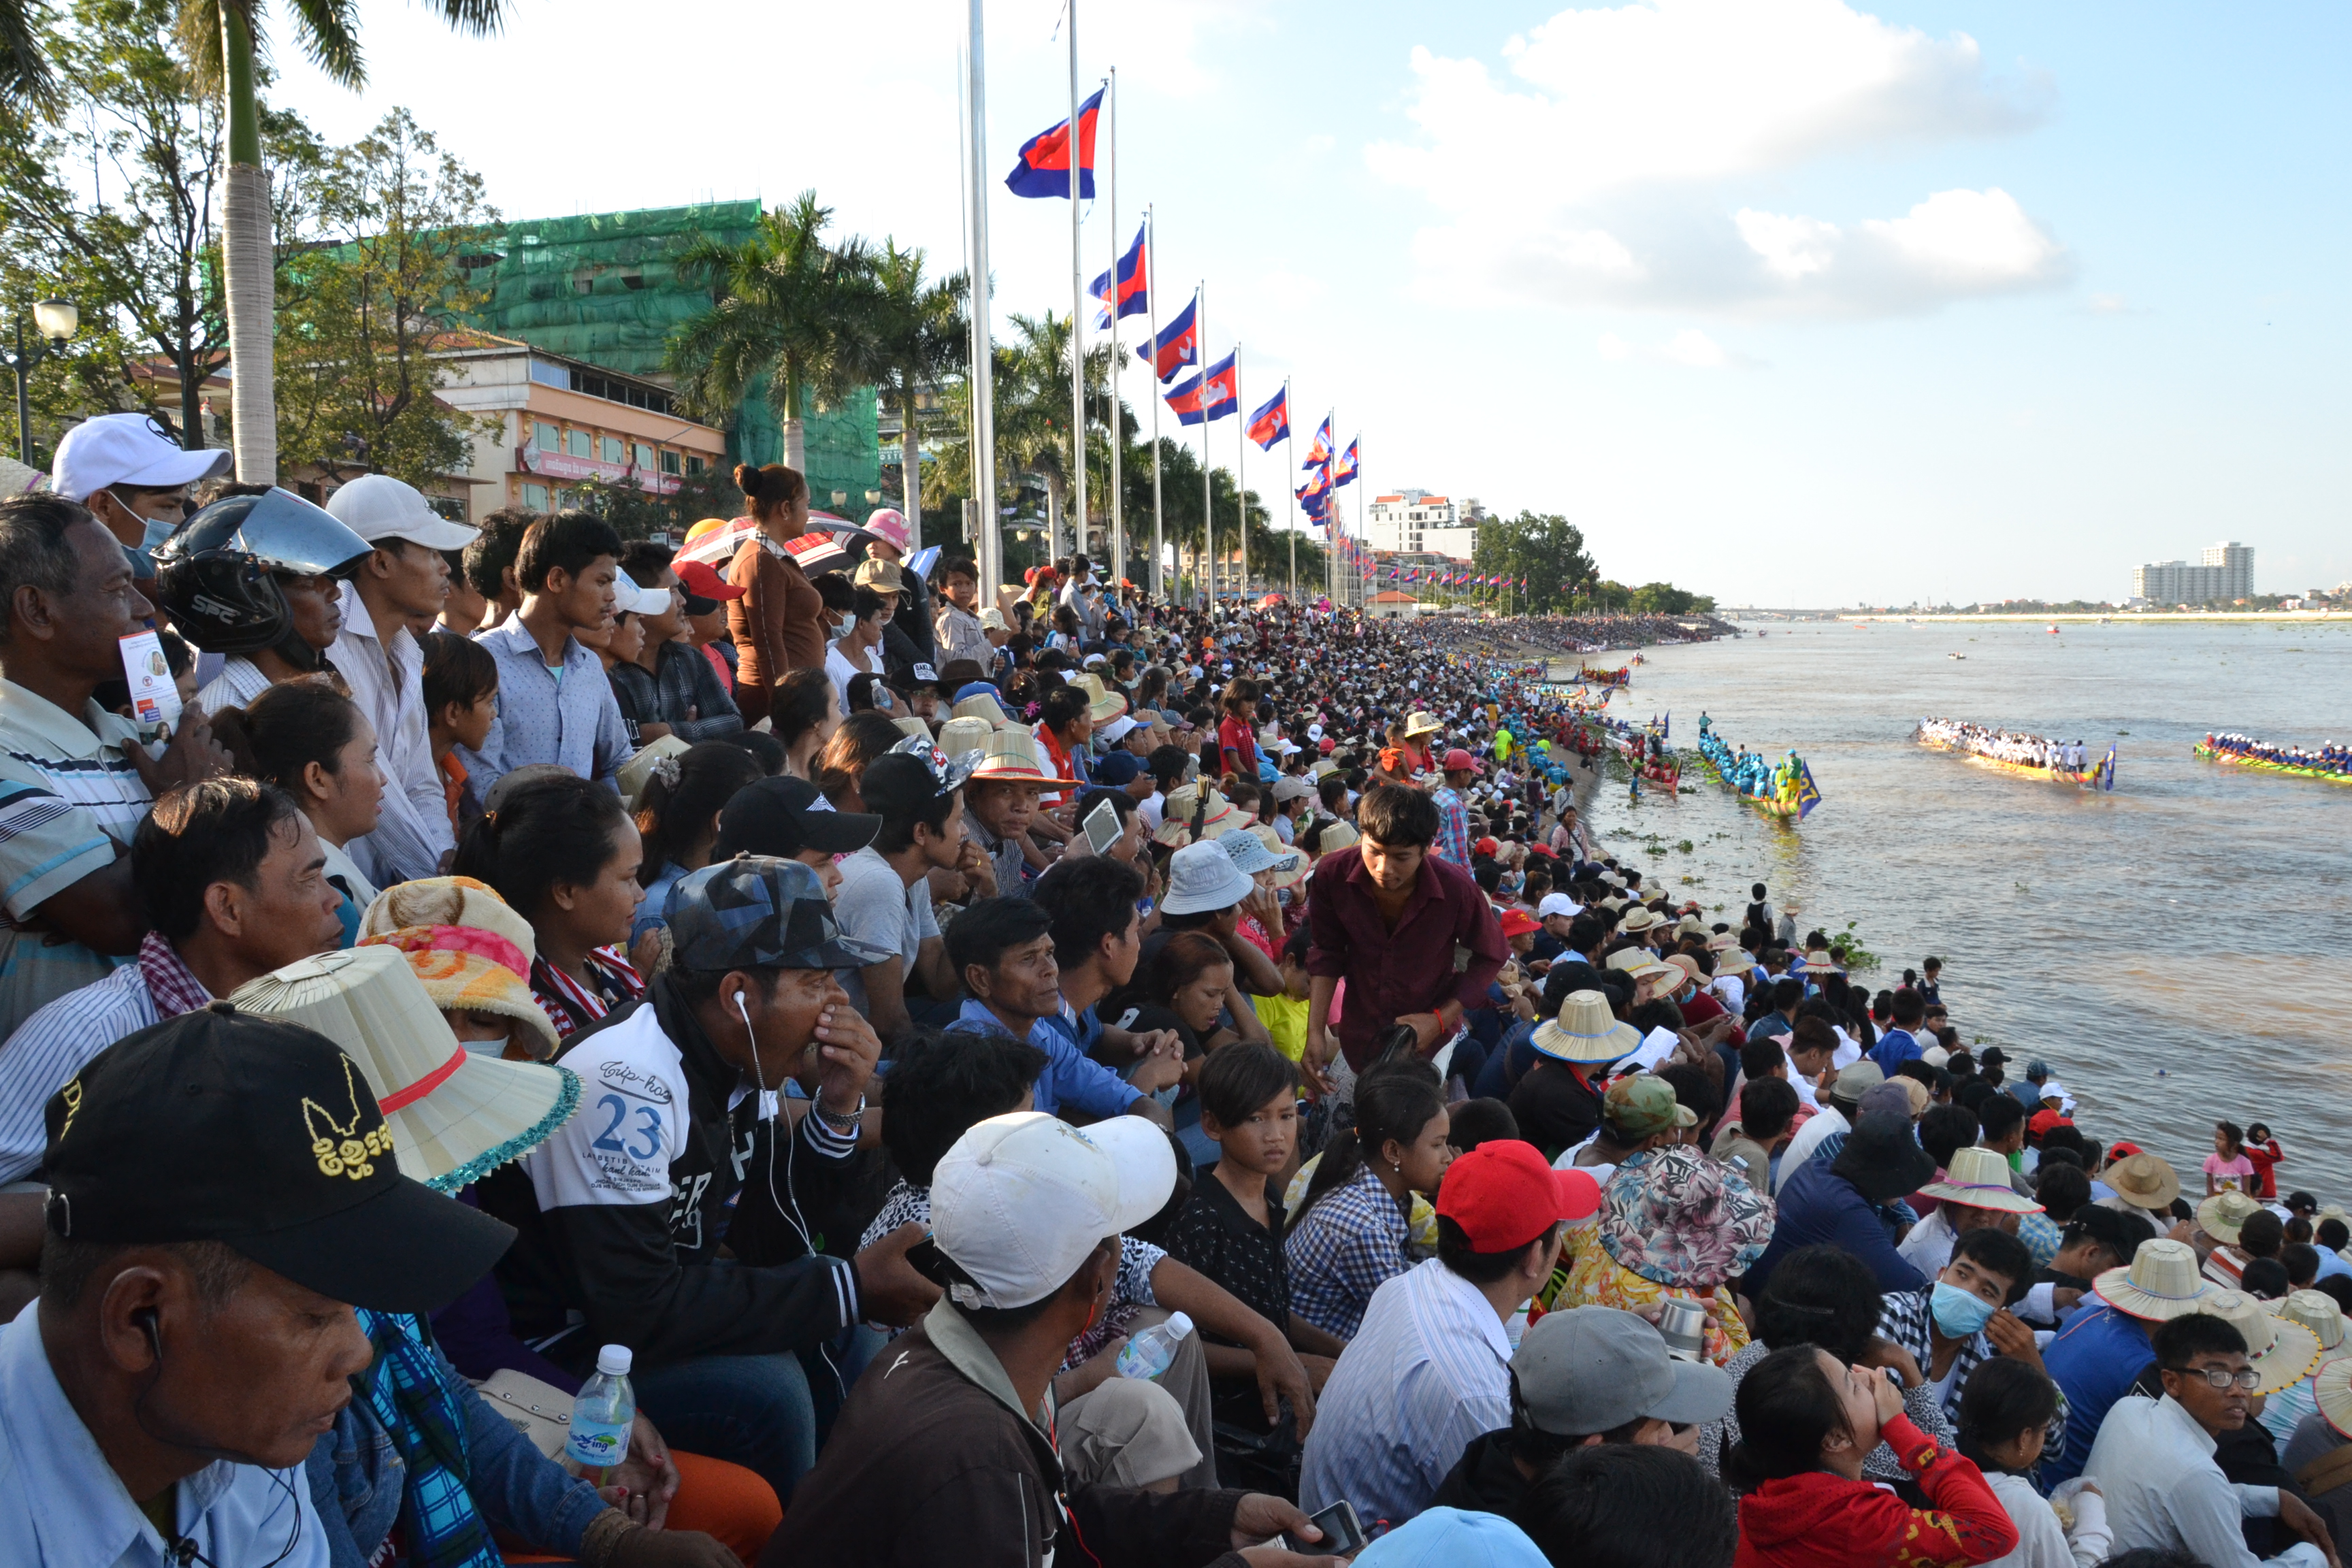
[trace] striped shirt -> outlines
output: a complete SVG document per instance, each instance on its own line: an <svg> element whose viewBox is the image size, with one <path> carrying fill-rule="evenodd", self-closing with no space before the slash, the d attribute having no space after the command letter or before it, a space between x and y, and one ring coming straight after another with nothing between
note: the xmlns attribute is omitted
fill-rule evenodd
<svg viewBox="0 0 2352 1568"><path fill-rule="evenodd" d="M1509 1425L1510 1346L1496 1311L1478 1288L1432 1258L1381 1286L1324 1388L1304 1452L1300 1505L1312 1514L1346 1499L1361 1520L1402 1524L1427 1508L1437 1488L1474 1438Z"/></svg>
<svg viewBox="0 0 2352 1568"><path fill-rule="evenodd" d="M1294 1312L1342 1340L1353 1338L1377 1289L1409 1267L1406 1250L1410 1234L1406 1208L1387 1191L1368 1165L1294 1217L1285 1245Z"/></svg>
<svg viewBox="0 0 2352 1568"><path fill-rule="evenodd" d="M16 1029L43 1005L105 977L119 963L77 942L59 940L30 924L37 910L50 896L110 866L127 847L152 802L124 747L138 743L139 731L132 722L89 702L79 718L15 683L0 680L0 1038Z"/></svg>
<svg viewBox="0 0 2352 1568"><path fill-rule="evenodd" d="M541 958L534 959L529 978L534 997L554 1026L560 1039L564 1039L645 994L646 983L616 947L592 949L584 963L594 985L585 985Z"/></svg>
<svg viewBox="0 0 2352 1568"><path fill-rule="evenodd" d="M148 932L136 961L40 1008L0 1045L0 1184L21 1180L39 1166L46 1151L45 1107L49 1098L106 1047L140 1029L206 1005L213 998L160 932Z"/></svg>

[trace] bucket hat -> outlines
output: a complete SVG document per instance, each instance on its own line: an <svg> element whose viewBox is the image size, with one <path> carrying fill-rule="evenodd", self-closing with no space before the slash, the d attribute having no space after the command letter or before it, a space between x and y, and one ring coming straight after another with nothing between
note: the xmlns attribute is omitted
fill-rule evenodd
<svg viewBox="0 0 2352 1568"><path fill-rule="evenodd" d="M1228 909L1250 896L1255 886L1221 845L1205 839L1181 848L1170 858L1168 889L1161 905L1164 912L1172 915L1196 914Z"/></svg>
<svg viewBox="0 0 2352 1568"><path fill-rule="evenodd" d="M1597 1237L1618 1267L1668 1287L1706 1289L1747 1270L1769 1246L1775 1224L1775 1205L1696 1149L1674 1145L1635 1155L1620 1164L1604 1195Z"/></svg>
<svg viewBox="0 0 2352 1568"><path fill-rule="evenodd" d="M1966 1207L2016 1214L2043 1213L2043 1205L2017 1194L2008 1181L2009 1168L2005 1157L1996 1151L1969 1146L1953 1152L1945 1176L1919 1189L1926 1195Z"/></svg>
<svg viewBox="0 0 2352 1568"><path fill-rule="evenodd" d="M1529 1041L1536 1050L1552 1059L1582 1065L1597 1065L1616 1061L1640 1047L1643 1037L1640 1030L1613 1017L1607 996L1598 989L1571 992L1562 1002L1558 1016L1538 1025Z"/></svg>
<svg viewBox="0 0 2352 1568"><path fill-rule="evenodd" d="M2124 1314L2145 1321L2160 1321L2203 1311L2219 1288L2202 1279L2195 1249L2187 1243L2158 1237L2140 1243L2130 1264L2103 1272L2094 1281L2094 1293Z"/></svg>
<svg viewBox="0 0 2352 1568"><path fill-rule="evenodd" d="M2170 1165L2160 1157L2144 1152L2137 1152L2107 1167L2100 1176L2118 1196L2133 1206L2161 1213L2180 1196L2179 1180Z"/></svg>

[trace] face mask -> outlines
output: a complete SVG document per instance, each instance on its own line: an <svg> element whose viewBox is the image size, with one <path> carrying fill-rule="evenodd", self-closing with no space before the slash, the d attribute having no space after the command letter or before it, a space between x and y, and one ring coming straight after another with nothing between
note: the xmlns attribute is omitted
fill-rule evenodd
<svg viewBox="0 0 2352 1568"><path fill-rule="evenodd" d="M856 618L854 613L842 615L835 622L835 640L841 640L850 636L856 624Z"/></svg>
<svg viewBox="0 0 2352 1568"><path fill-rule="evenodd" d="M177 530L179 523L169 521L149 519L144 521L144 530L142 542L135 552L126 552L132 556L135 575L152 576L156 569L153 554Z"/></svg>
<svg viewBox="0 0 2352 1568"><path fill-rule="evenodd" d="M1937 1324L1948 1337L1963 1338L1981 1331L1999 1309L1969 1291L1939 1280L1931 1292L1930 1310Z"/></svg>

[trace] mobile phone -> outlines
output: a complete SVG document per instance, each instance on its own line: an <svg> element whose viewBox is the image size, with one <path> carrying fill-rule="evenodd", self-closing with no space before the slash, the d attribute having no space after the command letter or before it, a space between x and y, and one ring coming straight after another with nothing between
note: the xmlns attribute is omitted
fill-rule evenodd
<svg viewBox="0 0 2352 1568"><path fill-rule="evenodd" d="M1121 826L1116 810L1108 800L1103 800L1087 815L1082 825L1091 849L1098 857L1107 855L1121 836Z"/></svg>
<svg viewBox="0 0 2352 1568"><path fill-rule="evenodd" d="M1310 1522L1321 1531L1321 1539L1311 1543L1283 1538L1282 1543L1286 1549L1298 1555L1312 1556L1354 1555L1367 1542L1351 1503L1342 1500L1310 1517Z"/></svg>

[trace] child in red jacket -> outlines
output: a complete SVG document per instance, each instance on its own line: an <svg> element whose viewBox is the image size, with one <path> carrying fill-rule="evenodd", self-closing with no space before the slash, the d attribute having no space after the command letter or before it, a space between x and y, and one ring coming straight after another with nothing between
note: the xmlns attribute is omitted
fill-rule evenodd
<svg viewBox="0 0 2352 1568"><path fill-rule="evenodd" d="M2016 1526L1975 1465L1953 1451L1941 1450L1904 1415L1900 1388L1877 1369L1847 1365L1815 1346L1793 1346L1769 1354L1743 1376L1735 1398L1743 1440L1731 1458L1728 1473L1749 1489L1738 1506L1740 1536L1734 1568L1962 1568L1992 1561L2016 1549ZM1916 1510L1893 1493L1862 1479L1863 1460L1883 1438L1936 1506Z"/></svg>

